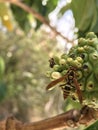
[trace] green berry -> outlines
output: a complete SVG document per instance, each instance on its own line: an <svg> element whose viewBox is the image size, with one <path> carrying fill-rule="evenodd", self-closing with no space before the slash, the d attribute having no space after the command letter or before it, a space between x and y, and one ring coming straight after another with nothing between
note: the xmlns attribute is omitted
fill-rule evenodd
<svg viewBox="0 0 98 130"><path fill-rule="evenodd" d="M80 57L76 57L76 60L81 63L83 63L83 59Z"/></svg>
<svg viewBox="0 0 98 130"><path fill-rule="evenodd" d="M65 65L66 64L66 60L64 59L60 59L59 62L60 65Z"/></svg>
<svg viewBox="0 0 98 130"><path fill-rule="evenodd" d="M79 53L84 52L85 52L85 51L84 47L78 47L77 50Z"/></svg>
<svg viewBox="0 0 98 130"><path fill-rule="evenodd" d="M53 79L57 79L61 77L61 74L59 72L53 71L55 72L52 72L51 76Z"/></svg>
<svg viewBox="0 0 98 130"><path fill-rule="evenodd" d="M78 80L80 80L83 76L82 72L79 70L78 70L76 74Z"/></svg>
<svg viewBox="0 0 98 130"><path fill-rule="evenodd" d="M82 46L86 45L87 41L85 38L80 38L78 41L78 45L81 46Z"/></svg>
<svg viewBox="0 0 98 130"><path fill-rule="evenodd" d="M60 67L59 65L54 65L53 67L54 71L58 71Z"/></svg>
<svg viewBox="0 0 98 130"><path fill-rule="evenodd" d="M73 98L73 95L78 101L78 97L76 92L76 88L74 88L75 84L73 80L74 79L76 79L80 89L82 91L83 97L83 104L85 104L89 105L93 100L94 99L98 100L98 39L94 32L89 32L86 36L86 38L81 38L78 40L78 44L70 49L69 52L70 53L65 54L65 53L60 56L62 57L58 58L59 57L54 58L55 62L56 63L52 69L49 74L50 78L52 77L54 80L60 78L61 76L65 76L66 77L65 84L68 83L69 83L71 87L70 94L69 96L72 98ZM70 73L70 71L73 71L75 75L73 77L73 73ZM71 69L71 68L75 68L72 70ZM71 79L70 81L70 77L72 77ZM69 75L70 74L72 75ZM77 96L74 96L75 95Z"/></svg>
<svg viewBox="0 0 98 130"><path fill-rule="evenodd" d="M90 38L88 39L91 39L98 37L93 33L95 32L89 32L88 34L87 32L86 39Z"/></svg>

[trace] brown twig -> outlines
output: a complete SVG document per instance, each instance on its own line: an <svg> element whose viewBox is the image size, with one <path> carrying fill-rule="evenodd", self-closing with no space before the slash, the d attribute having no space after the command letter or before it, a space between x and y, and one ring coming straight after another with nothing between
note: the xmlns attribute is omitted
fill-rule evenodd
<svg viewBox="0 0 98 130"><path fill-rule="evenodd" d="M83 108L79 110L75 109L73 109L65 113L58 115L54 117L50 118L40 121L32 123L23 123L18 121L14 118L11 116L9 117L5 120L0 122L0 130L52 130L58 128L62 128L75 127L80 125L81 124L89 125L90 123L96 119L98 119L98 109L95 110L95 109L85 106Z"/></svg>
<svg viewBox="0 0 98 130"><path fill-rule="evenodd" d="M8 2L13 4L21 8L27 12L30 13L37 19L49 27L55 34L60 36L68 42L73 43L74 41L73 40L69 40L68 38L64 36L59 32L55 29L57 28L55 28L49 24L49 22L40 14L36 12L36 11L25 4L21 2L18 0L0 0L0 2Z"/></svg>

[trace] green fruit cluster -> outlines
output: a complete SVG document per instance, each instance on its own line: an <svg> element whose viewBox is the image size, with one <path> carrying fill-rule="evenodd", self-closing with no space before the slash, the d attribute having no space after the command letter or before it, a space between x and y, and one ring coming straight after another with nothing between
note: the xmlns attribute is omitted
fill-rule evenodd
<svg viewBox="0 0 98 130"><path fill-rule="evenodd" d="M68 54L63 54L58 58L59 57L54 57L54 64L52 68L51 72L48 73L50 78L54 79L54 80L59 78L65 75L66 75L67 71L72 67L76 68L76 72L75 72L77 76L76 78L78 82L80 89L82 92L83 98L83 102L86 103L94 102L96 101L97 103L98 95L98 39L96 35L92 32L90 32L85 36L87 37L78 39L78 44L70 49Z"/></svg>

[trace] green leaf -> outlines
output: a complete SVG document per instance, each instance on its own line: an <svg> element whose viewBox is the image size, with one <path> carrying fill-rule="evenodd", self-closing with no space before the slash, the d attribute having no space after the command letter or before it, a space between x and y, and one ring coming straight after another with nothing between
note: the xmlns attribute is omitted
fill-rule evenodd
<svg viewBox="0 0 98 130"><path fill-rule="evenodd" d="M69 3L66 5L62 8L61 7L60 13L63 14L68 10L71 9L72 4L70 3Z"/></svg>
<svg viewBox="0 0 98 130"><path fill-rule="evenodd" d="M0 102L5 98L7 90L7 87L5 83L1 81L0 82Z"/></svg>
<svg viewBox="0 0 98 130"><path fill-rule="evenodd" d="M48 15L53 9L54 11L55 6L56 7L58 0L54 0L52 1L50 0L46 1L46 5L43 5L42 1L40 0L41 1L37 0L31 0L33 1L29 0L23 0L22 2L26 5L31 8L33 8L33 10L34 10L41 15L46 19L48 19ZM27 17L29 13L24 11L24 10L18 7L19 6L11 5L11 9L13 13L13 15L15 19L18 23L21 28L25 31L28 32L31 28L31 27L28 17ZM43 23L42 23L37 19L35 17L37 25L35 29L39 28Z"/></svg>
<svg viewBox="0 0 98 130"><path fill-rule="evenodd" d="M97 33L98 31L98 29L95 28L98 27L98 21L97 23L98 19L98 15L97 4L96 5L97 1L93 0L82 0L82 3L81 0L72 0L72 2L64 7L63 8L61 11L62 12L64 12L64 10L67 11L65 10L71 9L73 13L75 20L76 27L78 27L79 31L79 33L83 35L85 33L89 31L95 31L95 29Z"/></svg>
<svg viewBox="0 0 98 130"><path fill-rule="evenodd" d="M98 130L98 120L91 125L84 129L85 130Z"/></svg>
<svg viewBox="0 0 98 130"><path fill-rule="evenodd" d="M54 1L48 0L46 4L47 5L43 5L42 1L37 0L35 1L34 2L32 6L33 10L34 9L46 19L48 19L48 16L50 12L54 10L57 5L58 0L52 0ZM43 23L42 23L38 20L36 18L36 21L37 25L35 29L37 30Z"/></svg>
<svg viewBox="0 0 98 130"><path fill-rule="evenodd" d="M95 4L94 0L90 0L90 2L87 0L82 0L82 3L81 0L73 0L72 3L72 9L74 17L75 17L76 25L79 29L79 30L83 30L83 31L87 28L88 28L91 23L93 19L92 19L94 16L95 12L94 8L95 10Z"/></svg>
<svg viewBox="0 0 98 130"><path fill-rule="evenodd" d="M5 64L4 60L0 55L0 79L3 75L5 70Z"/></svg>
<svg viewBox="0 0 98 130"><path fill-rule="evenodd" d="M16 20L21 28L26 32L28 32L29 31L31 27L28 16L28 13L26 12L22 9L14 5L11 5L11 9L12 9L15 20Z"/></svg>

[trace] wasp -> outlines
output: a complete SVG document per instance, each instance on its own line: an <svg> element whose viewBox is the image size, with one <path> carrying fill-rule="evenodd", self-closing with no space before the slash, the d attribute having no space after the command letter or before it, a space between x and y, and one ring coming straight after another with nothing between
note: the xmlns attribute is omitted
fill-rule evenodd
<svg viewBox="0 0 98 130"><path fill-rule="evenodd" d="M50 68L54 68L53 67L55 64L54 58L50 58L49 60L50 66L49 64Z"/></svg>
<svg viewBox="0 0 98 130"><path fill-rule="evenodd" d="M72 91L73 87L68 83L64 84L60 85L60 86L63 91L63 95L64 99L65 99L69 96L71 91Z"/></svg>
<svg viewBox="0 0 98 130"><path fill-rule="evenodd" d="M61 77L60 78L53 81L49 83L47 87L46 86L46 90L48 90L55 86L57 84L63 81L66 83L62 85L60 85L60 86L63 91L63 96L65 100L68 96L69 96L71 92L75 92L77 95L80 103L82 103L82 99L83 101L82 97L82 93L80 89L79 84L77 80L76 72L76 68L72 67L70 67L65 75Z"/></svg>

